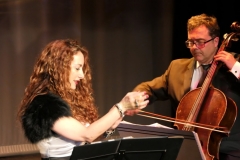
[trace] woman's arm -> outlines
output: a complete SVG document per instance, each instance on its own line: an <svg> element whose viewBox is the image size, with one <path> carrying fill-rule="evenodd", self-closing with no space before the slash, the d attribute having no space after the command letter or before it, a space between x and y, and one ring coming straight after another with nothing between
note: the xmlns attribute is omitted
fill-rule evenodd
<svg viewBox="0 0 240 160"><path fill-rule="evenodd" d="M116 106L114 106L109 110L110 111L101 118L90 125L90 126L86 127L81 123L75 119L71 117L63 117L57 120L54 124L52 128L53 131L69 139L71 139L77 141L84 141L91 142L93 141L107 130L110 128L118 127L116 126L121 122L122 116L122 115L119 110ZM138 97L138 108L136 109L141 109L147 106L149 100L145 100L147 97L144 92L130 92L118 103L120 108L124 114L127 110L135 110L136 108L136 97Z"/></svg>

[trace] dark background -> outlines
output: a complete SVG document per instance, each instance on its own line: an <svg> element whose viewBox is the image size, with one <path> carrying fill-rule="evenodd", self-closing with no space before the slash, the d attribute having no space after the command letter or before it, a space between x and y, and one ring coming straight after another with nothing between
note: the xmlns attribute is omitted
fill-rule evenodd
<svg viewBox="0 0 240 160"><path fill-rule="evenodd" d="M149 80L162 74L167 68L171 60L178 58L186 58L191 57L190 51L186 48L184 43L187 38L186 23L191 16L203 13L214 15L218 18L219 25L221 29L221 39L223 34L232 32L229 26L235 21L240 21L240 12L237 0L230 0L226 1L220 0L185 1L175 0L62 0L0 0L0 71L1 75L0 96L0 154L1 152L1 147L27 143L22 133L21 128L16 121L16 112L23 95L24 89L28 83L36 57L41 51L46 44L53 40L67 38L73 38L79 40L83 45L87 47L90 53L90 60L93 73L93 78L94 96L101 115L105 114L114 104L120 101L123 96L141 82ZM170 115L171 111L168 100L165 102L159 102L149 106L145 110L158 113L165 115ZM149 124L157 122L167 125L170 123L155 120L138 116L126 117L125 120L133 123L144 124ZM239 53L239 44L235 43L232 49Z"/></svg>

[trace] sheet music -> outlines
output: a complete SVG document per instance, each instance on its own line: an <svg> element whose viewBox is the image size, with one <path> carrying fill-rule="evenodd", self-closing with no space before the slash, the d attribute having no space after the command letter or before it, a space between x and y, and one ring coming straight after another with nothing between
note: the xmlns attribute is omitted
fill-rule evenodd
<svg viewBox="0 0 240 160"><path fill-rule="evenodd" d="M137 124L126 121L122 121L121 123L125 124L129 124L141 126L147 126L159 128L173 129L175 129L170 127L163 125L162 125L158 123L154 123L149 125L145 125Z"/></svg>
<svg viewBox="0 0 240 160"><path fill-rule="evenodd" d="M140 126L147 126L159 128L173 129L175 129L164 125L158 124L160 123L155 123L147 125L144 125L133 123L127 121L123 121L120 123L124 124L128 124ZM101 143L105 141L113 141L116 139L109 137L111 138L103 141L96 141L89 143L92 144ZM131 136L127 136L129 137L121 137L121 139L123 139L134 138Z"/></svg>

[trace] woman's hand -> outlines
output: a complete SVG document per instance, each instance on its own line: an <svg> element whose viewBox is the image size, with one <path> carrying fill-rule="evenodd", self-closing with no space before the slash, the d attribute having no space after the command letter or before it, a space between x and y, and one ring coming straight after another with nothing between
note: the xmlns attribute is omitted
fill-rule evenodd
<svg viewBox="0 0 240 160"><path fill-rule="evenodd" d="M127 113L134 112L140 109L142 109L146 107L149 102L149 100L147 100L148 96L145 92L130 92L128 93L127 93L123 99L118 103L121 107L125 115L125 113Z"/></svg>
<svg viewBox="0 0 240 160"><path fill-rule="evenodd" d="M121 109L125 116L126 115L132 116L138 113L140 109L142 109L146 107L149 102L149 100L145 100L149 97L145 92L128 92L123 99L117 104L120 109ZM122 121L123 117L122 115L109 129L110 130L115 129L119 124Z"/></svg>

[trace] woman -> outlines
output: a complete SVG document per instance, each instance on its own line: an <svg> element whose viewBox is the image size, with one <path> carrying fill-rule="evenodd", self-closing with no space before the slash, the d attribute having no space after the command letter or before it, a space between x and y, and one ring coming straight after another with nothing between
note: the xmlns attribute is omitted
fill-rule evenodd
<svg viewBox="0 0 240 160"><path fill-rule="evenodd" d="M48 159L51 157L65 159L69 159L71 155L74 146L80 145L86 142L91 142L93 141L105 132L110 133L121 121L124 115L143 108L148 104L148 100L144 100L149 97L143 92L133 92L129 93L118 103L112 107L108 113L99 119L97 110L94 104L94 100L92 96L91 73L89 62L88 51L75 40L57 40L48 44L41 53L34 67L33 73L30 78L30 82L26 88L24 96L22 100L18 115L26 137L31 143L37 144L43 159Z"/></svg>

